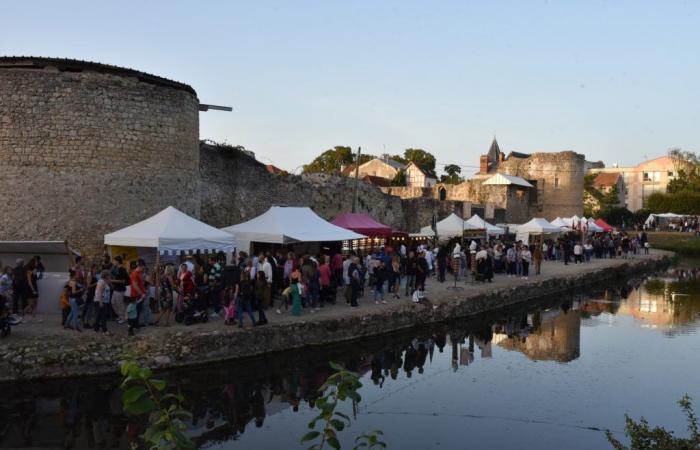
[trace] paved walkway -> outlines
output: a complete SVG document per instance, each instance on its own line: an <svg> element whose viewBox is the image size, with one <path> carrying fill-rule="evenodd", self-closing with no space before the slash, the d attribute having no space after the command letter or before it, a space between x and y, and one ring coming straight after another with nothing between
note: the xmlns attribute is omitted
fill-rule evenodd
<svg viewBox="0 0 700 450"><path fill-rule="evenodd" d="M495 276L493 283L473 283L462 280L456 284L463 289L453 291L454 280L448 273L448 281L440 284L434 276L427 281L426 296L434 305L464 298L475 294L484 293L497 289L522 286L531 283L538 283L546 279L561 277L618 266L630 261L622 259L595 259L590 263L565 265L560 262L543 262L542 275L532 276L526 280L499 274ZM375 305L371 288L366 288L364 297L359 300L360 308L350 308L339 292L337 304L327 306L314 313L310 313L308 309L304 309L300 317L294 317L283 309L281 314L277 314L273 308L267 310L267 315L270 325L289 322L300 322L320 319L348 317L386 310L399 309L411 301L410 297L403 296L399 299L392 299L390 295L384 294L388 304ZM64 330L60 323L60 315L45 315L29 319L24 323L13 328L11 338L0 339L0 346L8 345L13 346L18 345L27 340L40 340L49 346L64 341L91 339L112 339L88 329L81 333L71 330ZM137 335L155 336L178 332L206 332L224 328L228 331L238 330L237 326L226 326L221 317L210 319L210 323L187 326L171 321L171 327L146 327L137 331ZM108 321L108 329L115 335L127 335L127 326ZM652 250L650 255L637 255L633 259L659 258L670 253L659 250ZM249 318L245 317L245 328L240 332L245 332L250 326Z"/></svg>

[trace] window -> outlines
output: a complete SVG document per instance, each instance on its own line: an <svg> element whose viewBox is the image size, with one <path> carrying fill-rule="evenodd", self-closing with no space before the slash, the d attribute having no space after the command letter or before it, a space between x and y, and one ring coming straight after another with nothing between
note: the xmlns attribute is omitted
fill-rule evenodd
<svg viewBox="0 0 700 450"><path fill-rule="evenodd" d="M647 172L643 172L643 180L646 181L651 181L650 174Z"/></svg>
<svg viewBox="0 0 700 450"><path fill-rule="evenodd" d="M554 188L557 189L559 188L559 179L560 178L556 177L554 179Z"/></svg>
<svg viewBox="0 0 700 450"><path fill-rule="evenodd" d="M673 177L674 175L673 171L668 171L667 174L668 177Z"/></svg>

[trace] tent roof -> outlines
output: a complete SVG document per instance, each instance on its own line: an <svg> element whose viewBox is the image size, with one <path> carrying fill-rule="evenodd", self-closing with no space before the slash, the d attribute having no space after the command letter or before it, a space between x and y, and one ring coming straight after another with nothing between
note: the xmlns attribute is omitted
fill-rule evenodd
<svg viewBox="0 0 700 450"><path fill-rule="evenodd" d="M549 233L557 233L561 232L560 227L552 225L552 224L543 218L533 218L528 222L522 225L518 226L517 231L519 233L529 233L533 234L542 233L546 234Z"/></svg>
<svg viewBox="0 0 700 450"><path fill-rule="evenodd" d="M562 218L558 217L552 221L551 224L558 227L567 227L569 226Z"/></svg>
<svg viewBox="0 0 700 450"><path fill-rule="evenodd" d="M612 231L613 229L613 227L611 226L601 218L595 220L595 224L602 228L603 228L604 231Z"/></svg>
<svg viewBox="0 0 700 450"><path fill-rule="evenodd" d="M487 222L478 215L474 214L471 218L466 221L466 223L475 227L479 229L485 229L488 234L499 235L506 233L502 228L498 227Z"/></svg>
<svg viewBox="0 0 700 450"><path fill-rule="evenodd" d="M439 238L447 238L455 236L461 236L465 230L469 230L480 229L476 227L464 220L454 213L453 213L436 223L437 233ZM434 235L430 225L425 227L421 228L421 235Z"/></svg>
<svg viewBox="0 0 700 450"><path fill-rule="evenodd" d="M365 236L327 222L316 214L308 207L293 207L273 206L264 213L246 222L224 228L224 231L234 234L238 242L253 242L285 244L299 242L326 242L359 239L365 238Z"/></svg>
<svg viewBox="0 0 700 450"><path fill-rule="evenodd" d="M332 224L358 233L370 236L377 236L390 237L392 234L392 228L377 221L367 214L363 213L345 213L340 215L331 221Z"/></svg>
<svg viewBox="0 0 700 450"><path fill-rule="evenodd" d="M588 230L594 232L603 232L605 231L603 227L599 226L591 217L588 221Z"/></svg>
<svg viewBox="0 0 700 450"><path fill-rule="evenodd" d="M173 207L169 207L149 218L130 226L106 235L103 242L108 245L113 245L156 248L162 252L213 251L232 251L235 241L232 235L195 219Z"/></svg>
<svg viewBox="0 0 700 450"><path fill-rule="evenodd" d="M501 173L497 173L483 182L482 185L514 185L531 188L534 186L528 182L524 179L520 177Z"/></svg>

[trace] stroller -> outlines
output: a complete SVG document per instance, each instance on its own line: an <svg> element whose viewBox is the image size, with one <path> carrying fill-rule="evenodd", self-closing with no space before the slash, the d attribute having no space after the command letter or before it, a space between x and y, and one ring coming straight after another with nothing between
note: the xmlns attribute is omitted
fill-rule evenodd
<svg viewBox="0 0 700 450"><path fill-rule="evenodd" d="M4 296L0 295L0 337L8 337L11 333L11 327L19 324L23 319L19 316L14 314L10 314L6 299Z"/></svg>
<svg viewBox="0 0 700 450"><path fill-rule="evenodd" d="M188 295L181 297L181 304L178 304L178 309L175 315L176 322L183 323L188 326L197 323L204 323L208 322L208 315L206 309L198 307L198 294L196 294L194 299Z"/></svg>

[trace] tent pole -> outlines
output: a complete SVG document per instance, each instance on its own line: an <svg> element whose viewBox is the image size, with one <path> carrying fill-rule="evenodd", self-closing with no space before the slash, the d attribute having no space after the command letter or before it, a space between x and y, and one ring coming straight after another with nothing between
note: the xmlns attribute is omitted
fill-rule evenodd
<svg viewBox="0 0 700 450"><path fill-rule="evenodd" d="M155 273L154 279L155 289L155 297L156 303L160 308L159 295L160 270L160 253L159 248L156 248L156 252Z"/></svg>

